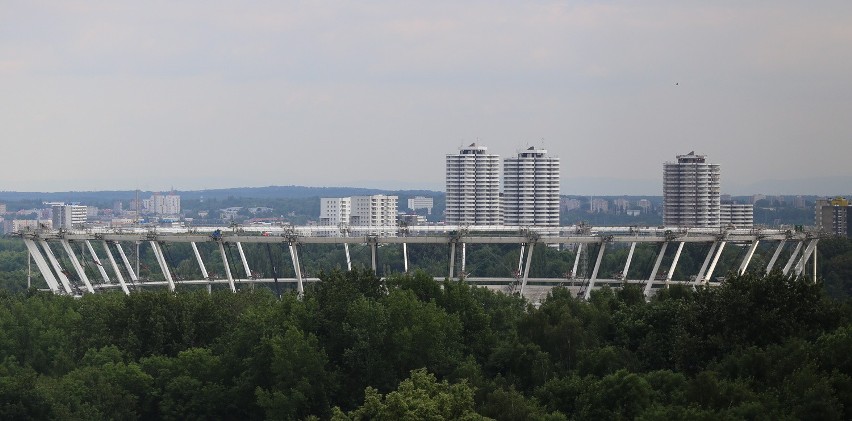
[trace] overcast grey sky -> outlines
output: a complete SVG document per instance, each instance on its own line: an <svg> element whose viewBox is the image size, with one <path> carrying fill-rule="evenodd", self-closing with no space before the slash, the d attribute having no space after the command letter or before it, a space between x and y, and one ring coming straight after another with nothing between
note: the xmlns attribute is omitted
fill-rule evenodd
<svg viewBox="0 0 852 421"><path fill-rule="evenodd" d="M669 1L516 1L219 2L211 0L106 2L5 0L0 3L0 190L195 189L246 186L289 185L443 189L445 155L474 140L505 157L529 145L542 146L562 158L563 194L661 194L662 163L692 149L722 166L722 191L729 193L852 193L852 1ZM787 185L764 180L791 180Z"/></svg>

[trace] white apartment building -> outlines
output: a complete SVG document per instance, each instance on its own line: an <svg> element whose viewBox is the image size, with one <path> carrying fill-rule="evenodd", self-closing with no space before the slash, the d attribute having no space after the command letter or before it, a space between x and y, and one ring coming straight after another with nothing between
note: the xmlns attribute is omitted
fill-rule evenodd
<svg viewBox="0 0 852 421"><path fill-rule="evenodd" d="M68 204L52 204L52 226L56 229L64 229L81 228L87 221L87 206Z"/></svg>
<svg viewBox="0 0 852 421"><path fill-rule="evenodd" d="M486 147L473 143L466 147L460 148L459 153L446 155L446 201L445 220L448 225L501 225L503 221L499 186L499 156L494 154L488 154Z"/></svg>
<svg viewBox="0 0 852 421"><path fill-rule="evenodd" d="M181 210L180 201L180 196L173 193L164 195L155 192L149 200L149 204L145 207L148 211L158 215L179 215Z"/></svg>
<svg viewBox="0 0 852 421"><path fill-rule="evenodd" d="M706 156L692 153L677 156L677 162L670 162L664 163L664 178L663 187L664 213L663 220L665 226L698 227L720 227L720 165L706 162Z"/></svg>
<svg viewBox="0 0 852 421"><path fill-rule="evenodd" d="M724 203L720 205L720 226L725 227L732 226L736 228L753 228L753 210L754 206L751 204Z"/></svg>
<svg viewBox="0 0 852 421"><path fill-rule="evenodd" d="M350 198L351 202L350 225L357 226L389 227L397 225L398 201L398 196L376 195L369 196L354 196Z"/></svg>
<svg viewBox="0 0 852 421"><path fill-rule="evenodd" d="M320 224L325 225L338 226L342 224L348 224L351 216L351 198L347 197L342 198L320 198Z"/></svg>
<svg viewBox="0 0 852 421"><path fill-rule="evenodd" d="M547 150L531 147L526 150L518 153L517 157L507 158L503 162L504 177L503 212L505 225L534 226L559 226L560 200L559 158L547 156Z"/></svg>
<svg viewBox="0 0 852 421"><path fill-rule="evenodd" d="M427 213L431 215L432 210L434 201L432 197L416 196L416 197L408 199L408 209L414 210L423 209L427 209Z"/></svg>

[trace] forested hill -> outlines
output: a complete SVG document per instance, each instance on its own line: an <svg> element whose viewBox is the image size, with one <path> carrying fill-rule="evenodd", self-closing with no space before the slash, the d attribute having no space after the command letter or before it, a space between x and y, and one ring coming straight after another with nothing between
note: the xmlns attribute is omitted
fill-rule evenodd
<svg viewBox="0 0 852 421"><path fill-rule="evenodd" d="M301 297L287 293L280 299L264 288L239 292L167 291L86 295L78 299L33 291L16 294L0 291L0 419L308 419L365 420L369 419L628 420L803 419L852 420L852 306L827 298L820 284L779 275L729 277L721 287L696 290L674 286L646 302L639 286L594 291L588 302L558 288L537 308L516 297L456 282L437 283L426 273L390 276L385 284L370 271L340 272L327 273Z"/></svg>
<svg viewBox="0 0 852 421"><path fill-rule="evenodd" d="M273 198L345 197L359 195L382 194L394 194L398 192L391 190L345 187L317 187L295 186L269 186L265 187L246 187L200 190L176 191L182 199L217 198L241 197L262 199ZM57 192L22 192L0 191L0 201L37 200L93 203L106 202L116 200L130 200L136 197L137 191L133 190L115 191L79 191ZM404 190L405 194L409 196L423 195L432 197L437 196L443 196L443 192L427 190ZM137 193L143 198L149 197L153 193L149 191L141 191Z"/></svg>

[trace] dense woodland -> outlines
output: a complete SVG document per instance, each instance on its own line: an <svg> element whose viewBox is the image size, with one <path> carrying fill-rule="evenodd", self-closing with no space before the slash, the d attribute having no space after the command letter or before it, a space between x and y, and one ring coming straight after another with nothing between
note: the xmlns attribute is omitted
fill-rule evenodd
<svg viewBox="0 0 852 421"><path fill-rule="evenodd" d="M236 294L223 291L145 291L133 294L107 293L74 298L37 291L0 292L0 419L302 419L310 417L325 419L589 419L852 419L852 308L850 302L828 298L822 284L780 275L729 277L721 287L695 290L676 285L646 302L638 286L598 290L586 302L558 287L538 308L517 297L454 281L436 282L423 272L379 279L370 271L333 271L321 273L322 282L312 285L301 298L290 292L279 298L268 289L243 290Z"/></svg>
<svg viewBox="0 0 852 421"><path fill-rule="evenodd" d="M435 282L432 277L447 275L447 247L409 245L415 274L402 275L402 255L398 247L379 247L379 278L368 270L369 248L352 246L356 271L344 272L345 257L340 246L301 246L305 274L322 278L300 297L287 288L279 299L273 289L240 284L237 295L218 287L211 293L179 282L200 277L189 247L168 246L165 253L179 283L176 294L150 288L127 296L118 291L73 298L36 290L45 286L35 270L32 289L27 289L27 254L20 239L1 239L0 252L0 419L305 419L537 419L852 419L852 242L841 238L820 241L818 263L819 282L760 273L775 246L759 247L748 275L729 276L720 287L695 290L678 283L646 302L638 285L598 290L585 302L559 287L539 303L455 281ZM518 266L518 247L479 245L468 247L468 272L473 276L507 276ZM286 249L246 245L246 255L256 275L269 276L273 265L282 277L294 277ZM572 267L576 251L535 247L530 276L559 277ZM706 256L706 246L686 247L673 279L683 281ZM637 247L629 277L635 279L648 272L658 249L651 245ZM627 250L614 247L605 254L601 274L621 271ZM139 247L140 273L151 280L161 276L149 248ZM744 249L730 246L719 263L719 276L738 266ZM222 273L222 259L211 245L199 243L210 271ZM247 277L232 255L232 269L237 279ZM84 258L90 278L99 279L94 266Z"/></svg>

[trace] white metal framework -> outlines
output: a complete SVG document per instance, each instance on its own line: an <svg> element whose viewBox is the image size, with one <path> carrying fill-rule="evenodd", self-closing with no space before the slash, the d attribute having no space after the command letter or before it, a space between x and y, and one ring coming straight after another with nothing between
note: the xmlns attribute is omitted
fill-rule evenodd
<svg viewBox="0 0 852 421"><path fill-rule="evenodd" d="M761 230L702 228L685 229L571 226L542 228L528 228L515 226L421 226L398 228L390 233L384 230L370 232L371 227L338 227L333 234L328 227L306 226L229 228L203 227L190 230L176 228L107 230L31 230L14 233L22 239L49 289L55 293L75 295L106 289L119 288L128 294L135 289L148 286L164 286L173 291L179 285L201 285L226 284L232 292L239 288L230 266L239 267L230 250L235 248L246 278L245 283L291 282L301 294L306 282L315 282L319 279L303 276L298 246L312 244L344 244L348 270L352 268L349 244L368 244L371 255L371 268L376 272L378 245L402 245L405 271L409 268L409 244L448 245L451 251L447 277L485 285L503 285L523 295L530 282L549 288L558 285L573 287L578 295L588 298L594 288L625 283L641 284L646 295L651 295L655 289L669 287L685 243L710 244L709 250L699 272L686 282L694 286L718 284L719 279L713 277L725 246L729 243L744 246L744 255L737 269L737 273L745 273L760 242L780 242L765 271L772 270L786 244L794 241L796 245L782 270L785 275L803 275L806 263L815 253L819 237L809 233L784 230ZM466 275L467 244L519 244L520 252L517 270L513 278L477 278ZM535 245L576 244L576 254L572 272L559 279L530 278L530 265ZM243 244L278 244L288 249L295 277L279 279L274 269L272 279L254 275L243 251ZM176 243L190 243L203 278L177 281L173 276L168 257L168 247ZM125 254L122 243L150 246L163 277L163 281L142 279ZM630 249L622 272L609 277L599 277L602 260L609 244L630 244ZM658 244L652 271L648 276L629 272L637 244ZM213 276L198 250L197 243L212 243L220 252L225 277ZM99 280L89 278L74 249L76 245L98 266ZM576 276L579 262L595 249L594 265L589 278ZM101 242L110 266L108 272L92 244L93 240ZM678 243L669 267L663 271L663 258L671 243ZM49 243L60 244L65 255L58 258ZM70 261L73 274L61 264L60 259ZM461 257L460 271L456 273L457 248ZM118 251L123 268L113 255L113 250ZM363 233L355 237L352 232Z"/></svg>

